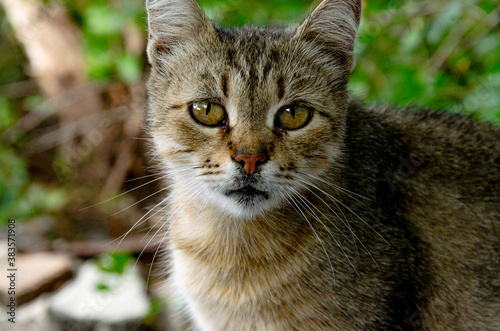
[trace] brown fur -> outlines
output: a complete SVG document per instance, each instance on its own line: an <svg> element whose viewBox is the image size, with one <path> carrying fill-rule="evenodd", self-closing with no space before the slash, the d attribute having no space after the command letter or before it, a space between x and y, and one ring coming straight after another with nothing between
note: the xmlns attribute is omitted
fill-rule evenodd
<svg viewBox="0 0 500 331"><path fill-rule="evenodd" d="M150 32L148 51L153 70L148 84L149 98L148 127L155 151L173 182L167 205L171 210L162 217L171 255L171 281L186 305L186 313L199 330L351 330L412 329L447 330L451 329L500 330L500 133L495 127L459 116L415 109L368 108L351 100L345 88L354 64L353 49L361 9L359 0L324 0L300 27L291 29L268 29L249 27L224 30L213 26L193 0L149 0L148 5ZM299 101L314 110L312 120L303 128L287 132L273 127L274 114L283 106ZM189 115L189 103L205 100L221 104L227 110L228 124L215 129L198 124ZM253 205L226 199L223 193L230 185L253 185L269 194L267 199ZM263 153L270 158L251 176L245 175L233 156L243 151L247 154Z"/></svg>

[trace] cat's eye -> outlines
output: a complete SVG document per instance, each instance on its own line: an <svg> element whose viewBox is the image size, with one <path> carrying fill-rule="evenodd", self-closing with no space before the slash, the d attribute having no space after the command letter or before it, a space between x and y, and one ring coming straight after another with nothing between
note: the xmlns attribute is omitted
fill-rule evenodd
<svg viewBox="0 0 500 331"><path fill-rule="evenodd" d="M226 119L226 113L223 107L215 102L207 101L201 101L199 102L195 102L190 105L190 113L194 120L203 125L213 127L223 125Z"/></svg>
<svg viewBox="0 0 500 331"><path fill-rule="evenodd" d="M289 105L281 108L277 113L275 119L275 127L278 128L288 130L294 130L299 129L305 126L310 120L312 116L312 112L310 108L304 106L296 105Z"/></svg>

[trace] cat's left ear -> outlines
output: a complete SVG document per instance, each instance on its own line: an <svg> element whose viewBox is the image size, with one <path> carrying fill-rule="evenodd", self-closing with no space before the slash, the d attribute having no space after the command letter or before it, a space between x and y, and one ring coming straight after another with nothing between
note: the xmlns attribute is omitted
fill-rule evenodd
<svg viewBox="0 0 500 331"><path fill-rule="evenodd" d="M329 52L338 56L343 63L348 66L349 74L353 69L355 64L354 51L354 47L362 10L361 0L323 0L302 24L297 29L292 39L298 41L303 40L312 42L319 45Z"/></svg>
<svg viewBox="0 0 500 331"><path fill-rule="evenodd" d="M147 51L150 63L154 65L158 60L175 53L179 48L195 45L215 34L215 28L195 0L146 0L146 6L148 17L149 35Z"/></svg>

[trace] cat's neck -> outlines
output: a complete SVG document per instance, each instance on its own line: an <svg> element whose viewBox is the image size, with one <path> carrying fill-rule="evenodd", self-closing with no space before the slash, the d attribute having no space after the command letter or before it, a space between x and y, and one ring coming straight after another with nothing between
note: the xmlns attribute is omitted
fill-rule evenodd
<svg viewBox="0 0 500 331"><path fill-rule="evenodd" d="M311 229L306 220L302 219L298 213L294 212L292 207L287 205L275 210L247 220L242 219L223 213L215 206L204 205L200 206L194 203L185 208L170 224L169 237L171 244L175 250L180 250L187 254L198 257L205 261L209 260L215 263L232 263L244 265L248 264L248 259L258 259L262 262L268 259L274 261L281 256L288 254L313 240Z"/></svg>

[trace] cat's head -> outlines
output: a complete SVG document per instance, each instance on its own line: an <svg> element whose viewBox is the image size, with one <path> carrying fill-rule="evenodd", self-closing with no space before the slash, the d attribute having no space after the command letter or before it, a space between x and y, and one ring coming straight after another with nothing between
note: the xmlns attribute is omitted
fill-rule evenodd
<svg viewBox="0 0 500 331"><path fill-rule="evenodd" d="M346 89L347 81L355 63L353 51L361 10L360 0L324 0L312 13L301 26L284 29L268 29L253 27L222 29L214 26L194 0L148 0L147 4L149 23L148 57L153 67L148 85L149 93L148 129L153 139L155 152L167 168L179 192L185 192L186 197L202 197L204 202L234 216L247 219L278 206L291 196L304 191L307 183L322 175L335 163L341 152L346 109L349 98Z"/></svg>

